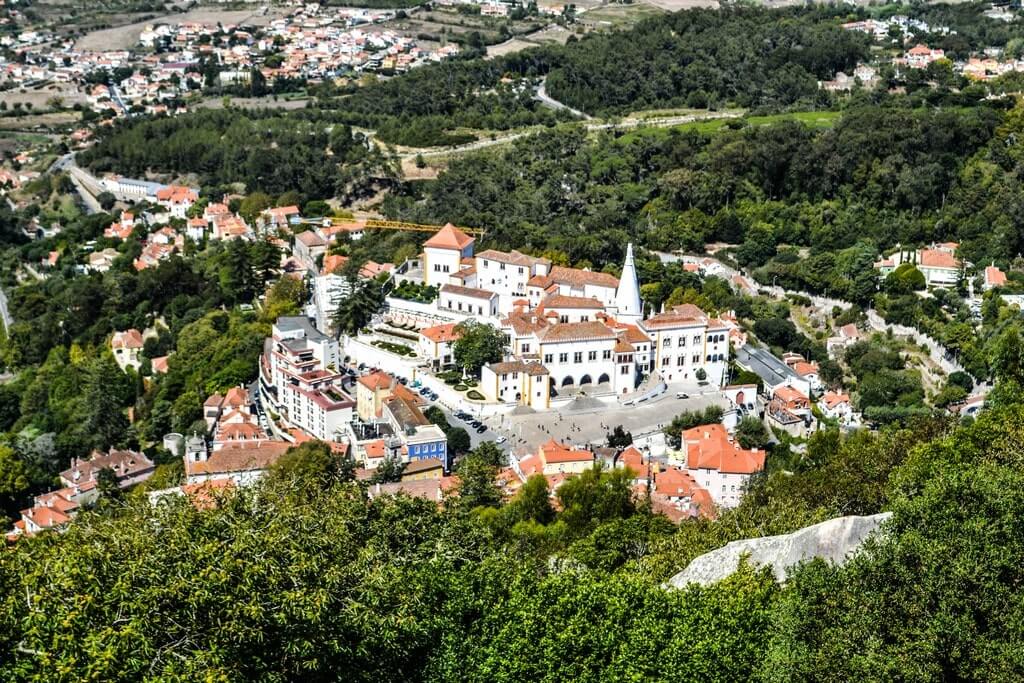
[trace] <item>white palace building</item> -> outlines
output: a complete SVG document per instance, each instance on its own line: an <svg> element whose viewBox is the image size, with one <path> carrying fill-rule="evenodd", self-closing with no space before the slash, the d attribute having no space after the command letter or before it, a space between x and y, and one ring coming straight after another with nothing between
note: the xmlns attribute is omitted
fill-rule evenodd
<svg viewBox="0 0 1024 683"><path fill-rule="evenodd" d="M728 323L707 315L696 306L685 304L647 316L642 305L631 243L619 278L606 273L552 265L548 259L512 252L489 250L474 254L474 238L449 224L426 241L417 270L400 269L399 279L413 279L439 288L439 296L431 311L401 310L403 317L416 317L429 325L473 319L495 325L508 333L510 352L504 361L482 368L480 390L491 401L527 405L537 410L550 407L551 398L577 394L626 396L638 390L647 376L655 374L668 385L703 382L718 388L725 382L729 360ZM441 348L427 339L420 348ZM428 359L440 366L449 356ZM402 302L389 299L389 305L400 308Z"/></svg>

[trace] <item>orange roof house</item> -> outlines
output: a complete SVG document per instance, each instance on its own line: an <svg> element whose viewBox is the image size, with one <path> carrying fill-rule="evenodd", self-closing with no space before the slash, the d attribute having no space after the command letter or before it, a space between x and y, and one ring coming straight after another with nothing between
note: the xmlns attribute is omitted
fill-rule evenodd
<svg viewBox="0 0 1024 683"><path fill-rule="evenodd" d="M144 343L142 335L137 329L132 328L124 331L115 332L111 341L111 346L113 350L122 349L139 349L143 348Z"/></svg>
<svg viewBox="0 0 1024 683"><path fill-rule="evenodd" d="M350 260L346 256L338 254L329 254L324 257L321 274L326 275L335 273L345 265Z"/></svg>
<svg viewBox="0 0 1024 683"><path fill-rule="evenodd" d="M534 474L540 473L549 478L561 475L561 480L564 480L564 475L573 475L582 473L594 465L595 460L593 452L585 449L579 449L563 444L552 439L539 446L538 451L523 458L517 463L523 480Z"/></svg>
<svg viewBox="0 0 1024 683"><path fill-rule="evenodd" d="M425 328L420 330L420 334L432 342L440 344L445 343L450 343L460 338L461 335L456 331L457 323L449 323Z"/></svg>
<svg viewBox="0 0 1024 683"><path fill-rule="evenodd" d="M992 264L984 269L984 289L986 290L998 287L1005 286L1007 282L1007 278L1004 272Z"/></svg>
<svg viewBox="0 0 1024 683"><path fill-rule="evenodd" d="M763 470L766 452L756 449L742 449L729 435L721 424L696 426L682 433L682 442L685 453L687 469L691 471L702 470L714 470L720 473L750 475Z"/></svg>

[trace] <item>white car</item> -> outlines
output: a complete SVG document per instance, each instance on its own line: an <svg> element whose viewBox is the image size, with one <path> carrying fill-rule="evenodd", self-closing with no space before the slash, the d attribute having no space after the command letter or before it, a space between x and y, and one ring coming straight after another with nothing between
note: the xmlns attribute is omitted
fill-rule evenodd
<svg viewBox="0 0 1024 683"><path fill-rule="evenodd" d="M498 437L495 441L495 443L499 444L504 444L507 440L508 439L504 436L498 436Z"/></svg>

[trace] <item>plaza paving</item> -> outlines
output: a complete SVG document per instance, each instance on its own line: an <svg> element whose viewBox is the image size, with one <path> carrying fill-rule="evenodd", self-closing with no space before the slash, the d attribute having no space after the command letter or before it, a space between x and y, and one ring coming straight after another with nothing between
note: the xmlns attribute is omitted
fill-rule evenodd
<svg viewBox="0 0 1024 683"><path fill-rule="evenodd" d="M653 432L658 432L677 415L688 410L701 410L710 405L726 406L726 401L719 390L710 390L703 394L691 393L688 399L677 399L675 392L671 390L639 406L607 406L593 410L554 410L542 413L503 415L488 418L487 422L496 432L507 436L513 449L527 448L531 450L551 438L580 446L603 443L607 433L619 424L636 437Z"/></svg>

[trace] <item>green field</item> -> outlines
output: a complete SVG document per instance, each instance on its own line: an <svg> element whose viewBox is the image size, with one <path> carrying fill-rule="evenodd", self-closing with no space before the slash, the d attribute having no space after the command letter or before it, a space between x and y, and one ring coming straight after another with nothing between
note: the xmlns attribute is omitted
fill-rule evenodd
<svg viewBox="0 0 1024 683"><path fill-rule="evenodd" d="M799 112L762 116L753 116L736 119L717 119L691 122L663 128L651 127L640 128L622 137L627 141L632 137L655 135L664 135L671 130L695 130L702 133L710 133L715 132L734 122L741 121L750 126L759 126L770 125L784 121L798 121L811 128L831 128L843 114L837 111Z"/></svg>

